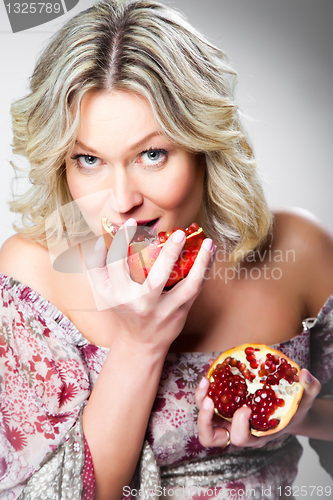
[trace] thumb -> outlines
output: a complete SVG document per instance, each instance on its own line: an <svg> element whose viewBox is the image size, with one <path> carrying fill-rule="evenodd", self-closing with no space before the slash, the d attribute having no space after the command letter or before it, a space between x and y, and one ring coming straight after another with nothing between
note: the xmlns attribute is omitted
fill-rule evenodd
<svg viewBox="0 0 333 500"><path fill-rule="evenodd" d="M302 407L311 407L313 403L313 400L317 397L321 390L321 385L317 378L316 378L306 369L301 369L299 376L299 380L304 389L304 392L302 400Z"/></svg>

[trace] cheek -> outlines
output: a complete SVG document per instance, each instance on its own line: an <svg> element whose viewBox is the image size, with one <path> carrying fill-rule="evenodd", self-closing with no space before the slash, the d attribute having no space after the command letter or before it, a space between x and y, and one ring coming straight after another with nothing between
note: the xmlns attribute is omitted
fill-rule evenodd
<svg viewBox="0 0 333 500"><path fill-rule="evenodd" d="M203 177L200 170L193 165L191 163L182 173L169 189L169 194L170 200L176 205L180 206L184 209L186 207L191 208L200 208L203 192Z"/></svg>
<svg viewBox="0 0 333 500"><path fill-rule="evenodd" d="M200 208L203 193L204 175L204 168L195 161L191 159L184 159L183 161L179 162L173 175L162 180L154 190L156 199L159 205L166 209L179 208L185 209L185 207Z"/></svg>
<svg viewBox="0 0 333 500"><path fill-rule="evenodd" d="M72 166L66 169L66 175L68 186L75 203L79 208L83 217L92 231L96 235L100 235L102 232L101 220L110 212L110 206L113 202L113 193L111 189L92 189L83 177L76 174L75 167Z"/></svg>

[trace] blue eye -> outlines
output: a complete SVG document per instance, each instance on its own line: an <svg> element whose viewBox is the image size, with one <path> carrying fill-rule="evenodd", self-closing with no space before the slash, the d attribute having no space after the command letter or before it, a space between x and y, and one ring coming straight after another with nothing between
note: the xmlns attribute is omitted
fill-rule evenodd
<svg viewBox="0 0 333 500"><path fill-rule="evenodd" d="M162 149L149 149L151 150L143 151L141 154L138 162L146 166L159 166L166 161L168 152Z"/></svg>
<svg viewBox="0 0 333 500"><path fill-rule="evenodd" d="M92 155L86 155L78 154L71 157L72 160L77 160L77 166L80 168L87 168L87 169L99 166L101 164L101 160L97 157Z"/></svg>
<svg viewBox="0 0 333 500"><path fill-rule="evenodd" d="M98 160L98 158L94 156L86 155L85 155L80 158L84 158L84 160L88 166L94 166ZM82 161L81 162L82 164Z"/></svg>
<svg viewBox="0 0 333 500"><path fill-rule="evenodd" d="M145 154L148 160L153 162L158 161L160 160L162 155L161 151L157 150L153 150L146 152L143 156L144 158Z"/></svg>

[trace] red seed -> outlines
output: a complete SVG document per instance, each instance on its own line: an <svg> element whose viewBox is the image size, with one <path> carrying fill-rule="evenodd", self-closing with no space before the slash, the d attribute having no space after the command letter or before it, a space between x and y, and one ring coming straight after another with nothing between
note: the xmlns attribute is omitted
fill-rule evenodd
<svg viewBox="0 0 333 500"><path fill-rule="evenodd" d="M254 372L250 370L259 368L259 363L254 355L255 349L250 346L245 350L248 364L243 363L242 361L234 357L229 356L221 363L217 366L211 376L217 384L213 391L213 401L218 395L219 406L216 405L220 414L227 418L232 418L235 411L243 405L247 405L251 410L251 414L250 423L252 428L259 431L263 431L273 429L279 425L280 420L273 417L276 410L285 406L285 402L279 393L274 390L280 383L281 379L285 380L283 384L294 382L294 378L297 377L297 369L284 359L272 354L269 352L265 359L265 363L261 363L259 371ZM263 387L253 393L248 392L247 388L258 375ZM237 369L237 373L233 374L235 366Z"/></svg>
<svg viewBox="0 0 333 500"><path fill-rule="evenodd" d="M250 367L253 369L257 369L259 365L258 366L258 362L255 360L256 361L251 361L250 363Z"/></svg>
<svg viewBox="0 0 333 500"><path fill-rule="evenodd" d="M235 367L237 366L238 362L238 360L234 358L226 358L230 360L230 362L229 360L230 366Z"/></svg>

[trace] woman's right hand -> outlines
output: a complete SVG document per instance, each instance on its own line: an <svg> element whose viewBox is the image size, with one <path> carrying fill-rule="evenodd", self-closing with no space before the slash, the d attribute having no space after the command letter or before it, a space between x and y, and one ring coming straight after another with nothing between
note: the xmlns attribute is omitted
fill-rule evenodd
<svg viewBox="0 0 333 500"><path fill-rule="evenodd" d="M136 223L134 219L130 219L118 230L108 253L101 236L94 249L85 259L93 287L98 295L104 302L103 308L111 308L118 318L121 331L121 339L130 346L142 346L146 349L159 350L166 352L173 341L180 333L184 325L189 309L200 292L213 262L214 246L211 239L204 240L194 264L187 277L167 292L163 292L164 286L185 243L185 233L178 229L167 241L164 245L146 280L142 285L133 281L130 276L127 263L128 245L136 232Z"/></svg>

